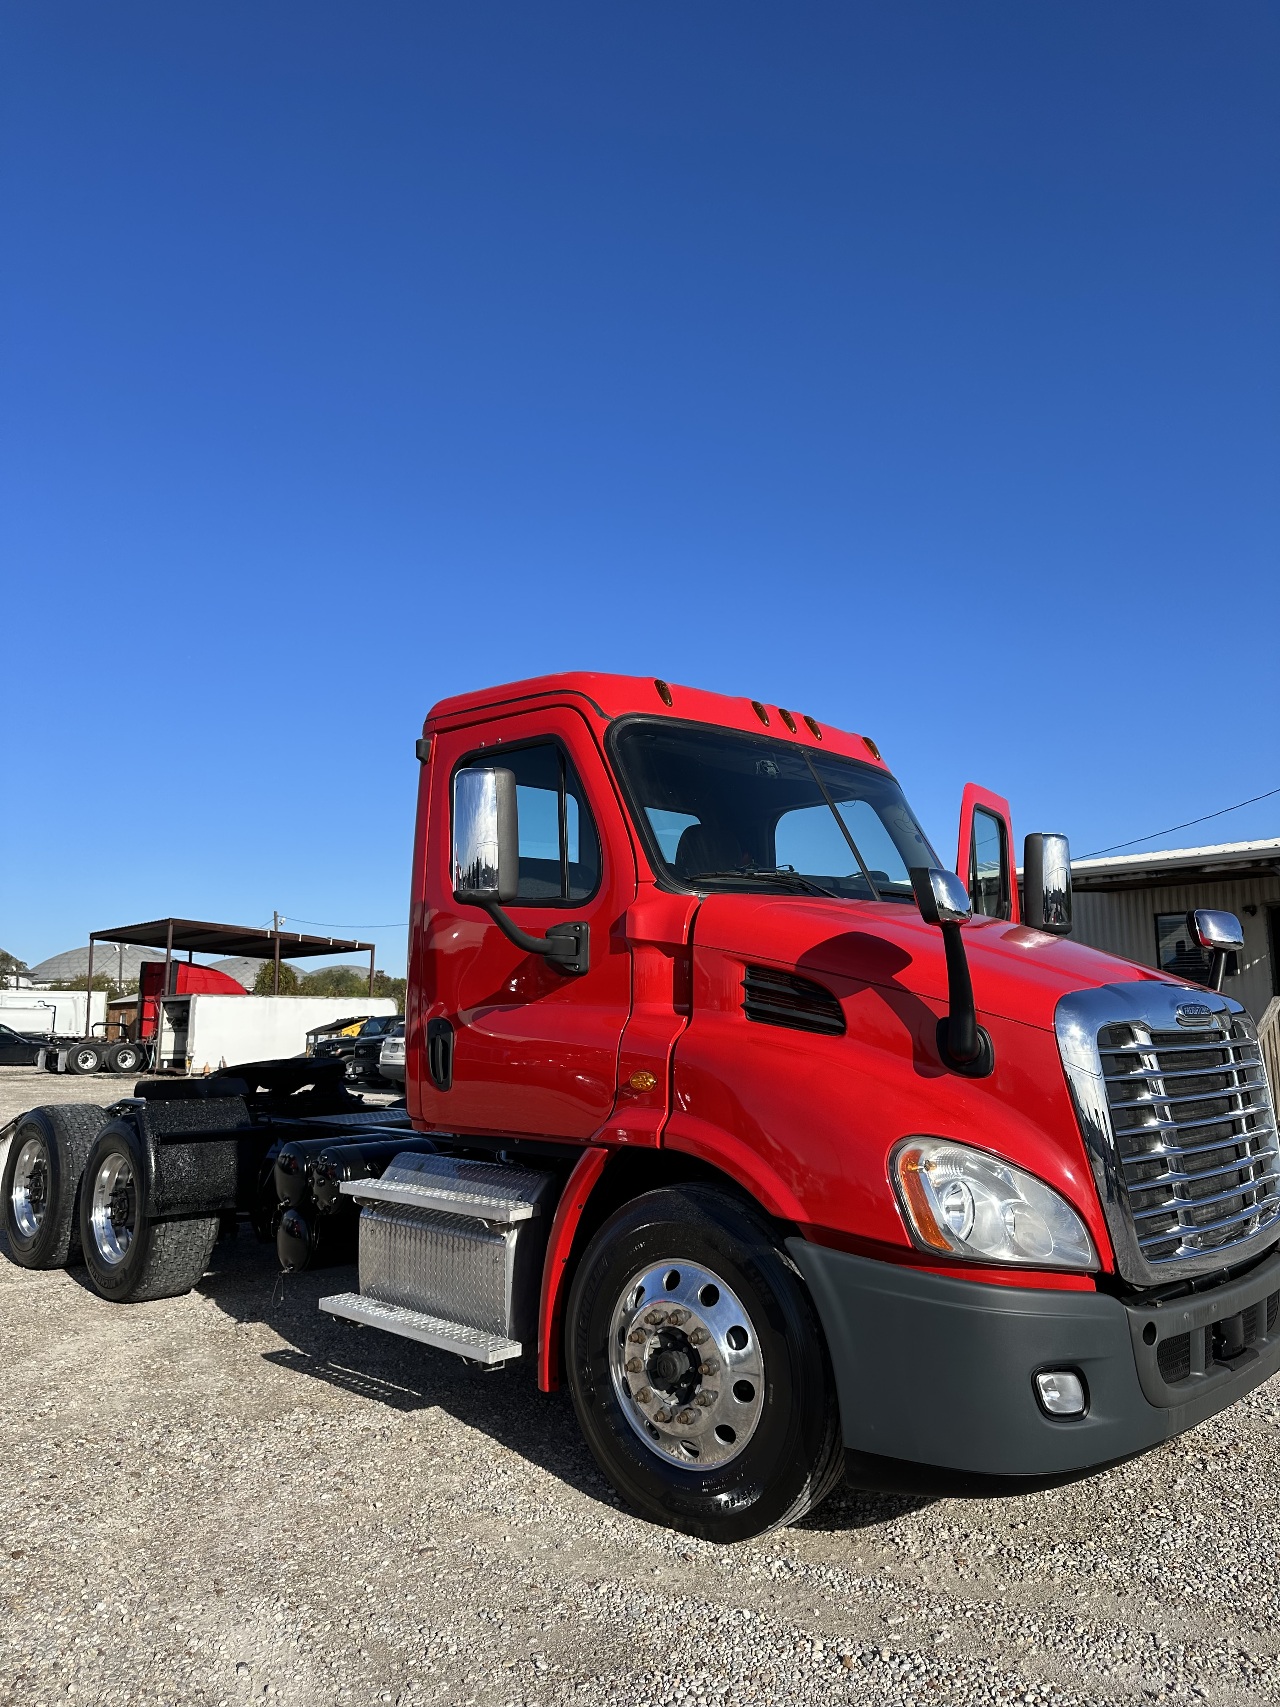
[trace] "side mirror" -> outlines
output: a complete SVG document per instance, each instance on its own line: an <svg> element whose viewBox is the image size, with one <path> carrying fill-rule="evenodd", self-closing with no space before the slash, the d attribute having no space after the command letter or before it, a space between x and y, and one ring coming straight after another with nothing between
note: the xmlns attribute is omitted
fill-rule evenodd
<svg viewBox="0 0 1280 1707"><path fill-rule="evenodd" d="M948 976L948 1014L937 1022L936 1036L939 1053L945 1065L964 1076L985 1077L994 1070L994 1052L989 1034L978 1025L971 979L960 926L973 917L969 893L958 876L939 868L911 868L910 877L917 906L924 922L941 928Z"/></svg>
<svg viewBox="0 0 1280 1707"><path fill-rule="evenodd" d="M519 880L519 841L517 791L514 771L499 767L470 766L456 772L453 782L453 832L451 870L454 898L460 904L476 906L486 911L511 942L526 952L541 956L559 971L571 975L582 975L590 969L590 927L585 921L552 925L541 938L524 931L503 912L503 906L517 900Z"/></svg>
<svg viewBox="0 0 1280 1707"><path fill-rule="evenodd" d="M1068 935L1072 927L1071 867L1068 837L1060 834L1029 834L1024 841L1024 890L1023 923L1048 934Z"/></svg>
<svg viewBox="0 0 1280 1707"><path fill-rule="evenodd" d="M515 774L511 770L493 767L467 767L456 772L453 782L452 884L457 902L479 906L502 905L516 900L518 886L518 824Z"/></svg>
<svg viewBox="0 0 1280 1707"><path fill-rule="evenodd" d="M1228 955L1243 948L1243 933L1238 918L1229 912L1212 910L1193 910L1187 914L1187 928L1194 941L1212 956L1209 987L1216 991L1221 991Z"/></svg>

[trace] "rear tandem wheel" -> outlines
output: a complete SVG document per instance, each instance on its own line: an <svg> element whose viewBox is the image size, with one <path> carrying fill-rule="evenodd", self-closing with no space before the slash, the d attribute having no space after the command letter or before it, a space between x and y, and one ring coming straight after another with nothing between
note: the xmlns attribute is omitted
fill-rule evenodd
<svg viewBox="0 0 1280 1707"><path fill-rule="evenodd" d="M80 1202L80 1236L90 1280L99 1295L112 1302L141 1302L186 1294L201 1280L222 1223L219 1215L160 1220L152 1218L149 1198L147 1158L140 1137L125 1120L109 1122L97 1136L86 1162Z"/></svg>

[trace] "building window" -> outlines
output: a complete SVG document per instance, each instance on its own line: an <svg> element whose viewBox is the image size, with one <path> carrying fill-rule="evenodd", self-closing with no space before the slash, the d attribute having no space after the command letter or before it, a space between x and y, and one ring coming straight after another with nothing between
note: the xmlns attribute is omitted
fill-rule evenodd
<svg viewBox="0 0 1280 1707"><path fill-rule="evenodd" d="M1156 914L1157 965L1166 973L1198 984L1208 984L1210 976L1210 957L1194 940L1189 930L1186 913ZM1233 976L1238 974L1238 955L1233 952L1227 957L1226 976Z"/></svg>

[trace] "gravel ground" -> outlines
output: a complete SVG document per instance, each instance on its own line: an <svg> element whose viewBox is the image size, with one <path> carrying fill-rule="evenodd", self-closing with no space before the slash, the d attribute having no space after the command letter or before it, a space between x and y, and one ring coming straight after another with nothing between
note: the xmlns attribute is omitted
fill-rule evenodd
<svg viewBox="0 0 1280 1707"><path fill-rule="evenodd" d="M1102 1703L1159 1700L1236 1704L1277 1700L1280 1378L1213 1422L1131 1464L1063 1489L1002 1500L902 1500L841 1490L801 1526L726 1550L639 1522L618 1505L581 1443L566 1394L540 1396L527 1367L475 1374L453 1358L321 1316L316 1299L354 1283L348 1269L282 1279L248 1234L219 1249L203 1285L187 1298L131 1307L107 1307L86 1290L82 1271L31 1275L0 1258L1 1427L9 1465L0 1547L0 1704L85 1702L93 1707L331 1703L624 1704L628 1707L713 1707L736 1703ZM45 1101L60 1082L32 1076Z"/></svg>

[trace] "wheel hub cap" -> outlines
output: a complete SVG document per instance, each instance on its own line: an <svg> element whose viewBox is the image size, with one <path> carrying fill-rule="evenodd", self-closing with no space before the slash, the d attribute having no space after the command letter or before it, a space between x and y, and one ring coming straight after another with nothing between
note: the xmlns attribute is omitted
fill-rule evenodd
<svg viewBox="0 0 1280 1707"><path fill-rule="evenodd" d="M633 1430L651 1451L686 1468L720 1466L740 1454L759 1424L764 1402L764 1369L755 1329L741 1302L721 1278L702 1265L676 1259L652 1265L632 1276L613 1313L609 1344L611 1377L618 1400Z"/></svg>
<svg viewBox="0 0 1280 1707"><path fill-rule="evenodd" d="M30 1139L23 1143L17 1157L11 1189L11 1210L14 1224L23 1238L30 1239L38 1232L44 1218L48 1200L48 1160L44 1145L39 1139Z"/></svg>
<svg viewBox="0 0 1280 1707"><path fill-rule="evenodd" d="M94 1181L90 1218L90 1224L97 1254L104 1263L113 1266L123 1261L136 1230L137 1196L132 1166L124 1155L109 1155L101 1165Z"/></svg>

